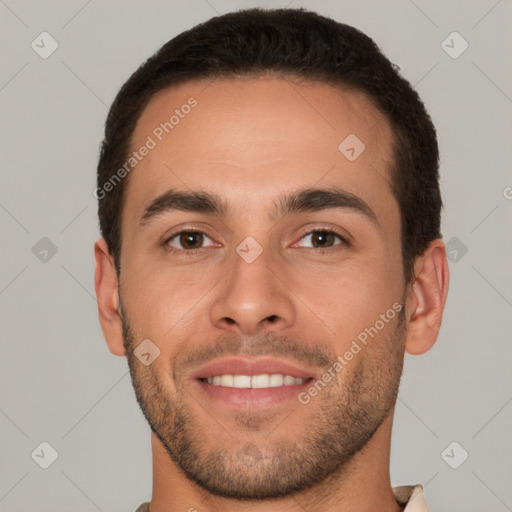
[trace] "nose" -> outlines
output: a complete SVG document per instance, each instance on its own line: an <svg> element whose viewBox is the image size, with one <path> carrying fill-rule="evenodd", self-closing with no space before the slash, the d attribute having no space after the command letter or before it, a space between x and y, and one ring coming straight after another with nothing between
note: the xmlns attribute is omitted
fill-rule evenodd
<svg viewBox="0 0 512 512"><path fill-rule="evenodd" d="M286 284L285 272L279 268L276 261L272 261L269 252L264 250L258 258L250 263L246 261L235 252L227 276L221 281L222 285L216 289L217 295L211 306L211 321L218 328L243 335L253 336L263 331L281 331L288 328L294 324L296 317L296 309L292 299L293 293Z"/></svg>

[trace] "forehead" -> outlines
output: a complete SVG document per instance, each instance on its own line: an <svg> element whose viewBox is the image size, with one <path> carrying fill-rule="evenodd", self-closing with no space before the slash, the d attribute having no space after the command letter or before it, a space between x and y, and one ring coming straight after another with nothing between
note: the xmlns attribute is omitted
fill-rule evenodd
<svg viewBox="0 0 512 512"><path fill-rule="evenodd" d="M238 215L247 215L251 210L250 206L267 208L279 193L319 184L340 186L372 203L392 200L389 178L392 134L389 123L364 93L319 82L294 82L289 78L252 78L189 82L160 91L150 101L140 117L132 138L131 151L145 153L131 173L126 193L126 204L134 215L140 215L147 204L170 188L212 191L222 196L239 198ZM145 146L151 149L139 151Z"/></svg>

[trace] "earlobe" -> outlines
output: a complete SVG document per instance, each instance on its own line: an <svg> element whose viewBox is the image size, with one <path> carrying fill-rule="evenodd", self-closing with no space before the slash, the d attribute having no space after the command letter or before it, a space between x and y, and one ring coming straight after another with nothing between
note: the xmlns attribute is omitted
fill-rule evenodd
<svg viewBox="0 0 512 512"><path fill-rule="evenodd" d="M126 355L123 340L122 324L119 312L119 285L116 270L106 242L103 238L96 241L94 248L96 266L95 273L95 287L98 306L98 312L100 324L106 341L110 351L115 355L122 356Z"/></svg>
<svg viewBox="0 0 512 512"><path fill-rule="evenodd" d="M444 243L440 238L431 242L423 254L417 258L414 268L415 273L410 291L407 312L407 337L405 349L407 353L415 355L425 353L433 346L438 336L447 295L449 280L449 272Z"/></svg>

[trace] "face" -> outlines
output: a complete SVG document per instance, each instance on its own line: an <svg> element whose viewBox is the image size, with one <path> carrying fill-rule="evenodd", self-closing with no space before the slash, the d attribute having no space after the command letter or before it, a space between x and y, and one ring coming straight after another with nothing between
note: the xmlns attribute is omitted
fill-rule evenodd
<svg viewBox="0 0 512 512"><path fill-rule="evenodd" d="M346 466L392 413L401 374L405 340L403 271L401 254L399 208L389 186L392 132L387 122L363 94L318 83L298 83L276 78L187 83L156 94L143 112L132 138L132 149L151 147L130 174L123 213L121 264L119 284L124 340L136 395L145 416L175 465L196 483L214 495L236 498L270 499L307 488ZM145 339L144 354L139 360L137 347Z"/></svg>

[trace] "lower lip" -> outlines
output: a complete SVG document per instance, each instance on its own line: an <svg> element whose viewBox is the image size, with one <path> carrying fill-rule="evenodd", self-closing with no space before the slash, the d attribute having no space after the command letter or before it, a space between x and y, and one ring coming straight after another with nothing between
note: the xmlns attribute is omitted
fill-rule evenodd
<svg viewBox="0 0 512 512"><path fill-rule="evenodd" d="M238 388L213 385L198 379L195 380L201 390L212 400L237 408L245 409L248 408L268 408L286 401L292 399L298 400L298 395L306 389L310 384L311 379L307 379L303 383L294 385L265 388Z"/></svg>

